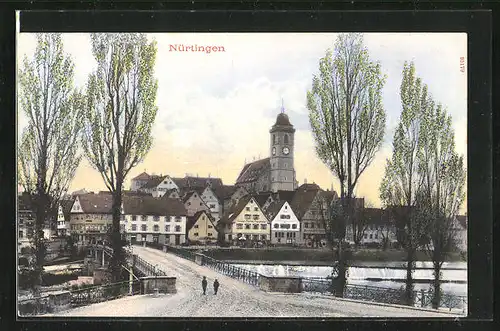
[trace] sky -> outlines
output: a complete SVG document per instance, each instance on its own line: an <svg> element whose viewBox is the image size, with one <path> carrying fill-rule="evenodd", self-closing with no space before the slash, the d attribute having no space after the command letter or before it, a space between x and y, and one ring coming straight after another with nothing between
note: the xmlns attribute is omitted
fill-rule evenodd
<svg viewBox="0 0 500 331"><path fill-rule="evenodd" d="M282 103L295 129L295 170L299 184L315 182L325 189L332 187L338 191L338 181L316 155L306 107L306 93L311 87L313 74L318 73L318 64L328 48L333 48L337 33L162 33L148 34L148 38L156 40L158 49L155 70L158 81L157 105L159 109L153 129L154 144L144 161L128 173L126 189L130 184L130 179L143 172L181 177L187 174L222 178L224 183L233 185L244 163L269 156L269 129L274 124ZM373 206L380 206L378 187L383 176L386 159L391 155L393 134L401 113L399 91L404 61L414 61L417 75L429 86L429 90L436 101L442 103L452 117L457 151L466 158L467 130L467 76L460 69L460 57L467 57L467 35L463 33L365 33L364 38L371 60L380 62L387 80L383 90L383 102L387 116L386 130L383 143L374 160L361 177L355 193ZM91 52L89 34L68 33L63 35L64 50L73 58L75 65L75 87L85 88L88 75L97 67ZM84 160L80 165L70 187L69 192L84 188L89 191L105 190L105 186L100 174ZM18 42L18 64L24 56L32 57L36 46L34 34L19 33ZM170 45L223 46L224 52L175 52ZM25 115L18 112L18 138L26 122Z"/></svg>

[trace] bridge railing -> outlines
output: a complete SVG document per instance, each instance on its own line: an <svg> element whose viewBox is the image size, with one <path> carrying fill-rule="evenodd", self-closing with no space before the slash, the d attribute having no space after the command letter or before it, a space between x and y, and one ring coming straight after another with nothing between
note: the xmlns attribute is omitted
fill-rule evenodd
<svg viewBox="0 0 500 331"><path fill-rule="evenodd" d="M190 250L185 249L183 248L167 245L166 244L167 250L168 252L176 255L189 260L194 261L195 261L195 259L196 253Z"/></svg>
<svg viewBox="0 0 500 331"><path fill-rule="evenodd" d="M203 255L203 265L211 268L222 274L239 280L252 285L258 285L260 274L256 272L250 271L246 269L238 267L222 261L216 260L210 257Z"/></svg>
<svg viewBox="0 0 500 331"><path fill-rule="evenodd" d="M72 290L70 291L71 295L71 303L72 307L77 307L101 302L115 299L129 295L141 294L141 281L134 280L108 284L99 286L95 286L82 289ZM130 285L132 288L132 292L130 292Z"/></svg>
<svg viewBox="0 0 500 331"><path fill-rule="evenodd" d="M137 269L146 276L167 276L167 274L162 270L148 262L136 255L135 258L135 268Z"/></svg>

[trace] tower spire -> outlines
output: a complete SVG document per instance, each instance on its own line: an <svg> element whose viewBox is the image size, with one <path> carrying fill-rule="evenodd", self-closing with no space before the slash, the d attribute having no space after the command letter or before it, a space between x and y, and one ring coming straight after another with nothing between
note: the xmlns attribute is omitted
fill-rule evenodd
<svg viewBox="0 0 500 331"><path fill-rule="evenodd" d="M282 99L281 102L282 100L281 107L281 113L284 113L284 109L285 111L284 106L283 97Z"/></svg>

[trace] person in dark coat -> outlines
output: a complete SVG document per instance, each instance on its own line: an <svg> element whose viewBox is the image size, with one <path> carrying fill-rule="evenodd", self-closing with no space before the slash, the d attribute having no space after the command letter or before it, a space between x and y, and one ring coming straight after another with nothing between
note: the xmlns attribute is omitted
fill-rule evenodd
<svg viewBox="0 0 500 331"><path fill-rule="evenodd" d="M219 283L217 279L216 278L213 284L214 291L214 295L217 295L218 289L220 284Z"/></svg>
<svg viewBox="0 0 500 331"><path fill-rule="evenodd" d="M203 291L203 295L205 295L206 294L207 282L206 276L203 276L202 285Z"/></svg>

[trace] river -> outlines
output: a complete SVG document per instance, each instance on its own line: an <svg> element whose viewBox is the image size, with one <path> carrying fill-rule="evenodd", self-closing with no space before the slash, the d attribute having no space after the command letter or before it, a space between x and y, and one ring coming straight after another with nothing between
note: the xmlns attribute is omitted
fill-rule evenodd
<svg viewBox="0 0 500 331"><path fill-rule="evenodd" d="M376 262L374 263L354 266L349 268L348 273L348 284L359 285L365 285L388 288L399 289L404 285L404 281L406 277L406 272L404 264L400 262ZM239 264L233 261L233 265L268 276L294 276L308 278L324 278L332 274L332 268L328 266L292 265L286 264L257 264L255 260L250 263L241 260ZM442 289L444 293L462 296L467 296L467 262L451 262L443 264L442 275ZM413 276L416 281L415 290L427 290L431 287L431 283L433 276L432 263L428 262L417 262Z"/></svg>

